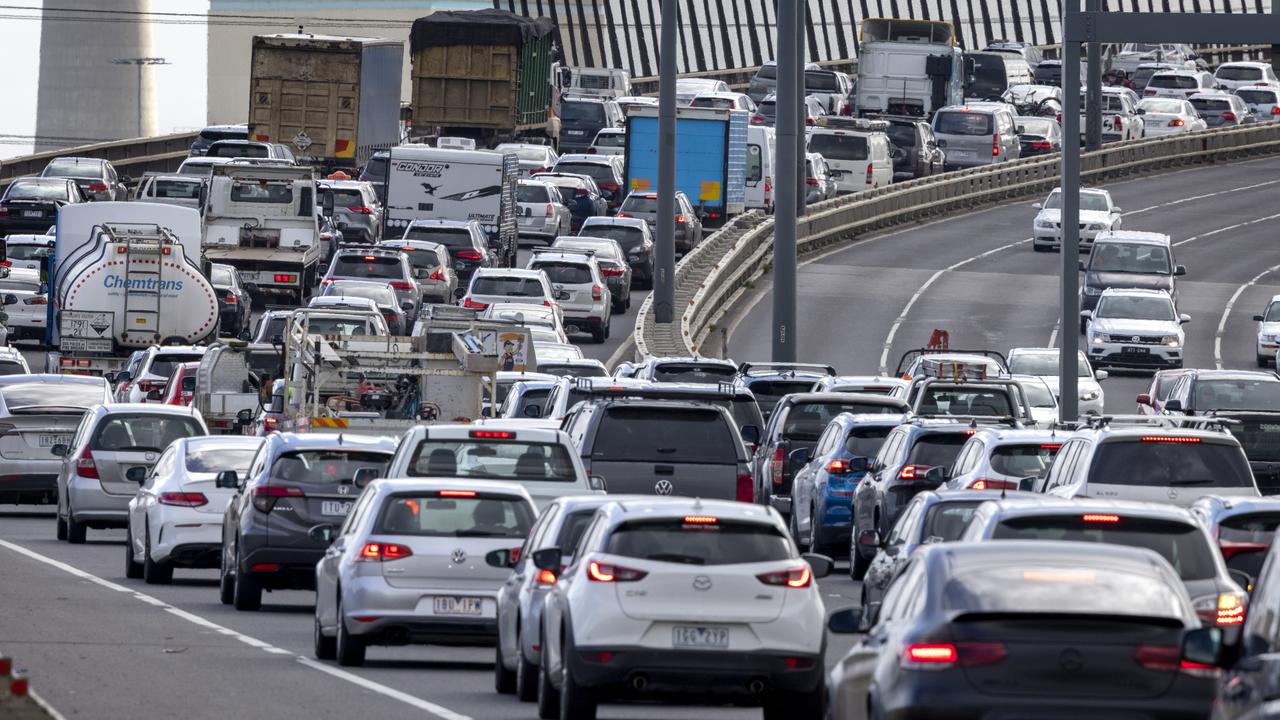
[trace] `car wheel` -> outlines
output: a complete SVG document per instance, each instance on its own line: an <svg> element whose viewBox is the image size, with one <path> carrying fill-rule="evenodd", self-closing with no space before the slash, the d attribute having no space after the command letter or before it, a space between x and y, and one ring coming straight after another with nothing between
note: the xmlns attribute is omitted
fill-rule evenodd
<svg viewBox="0 0 1280 720"><path fill-rule="evenodd" d="M550 682L550 674L546 665L545 642L538 680L537 709L540 720L554 720L560 716L560 693Z"/></svg>
<svg viewBox="0 0 1280 720"><path fill-rule="evenodd" d="M563 679L560 694L560 720L596 720L598 705L596 696L588 689L577 684L569 667L565 665L563 669ZM564 648L565 658L572 651L566 644Z"/></svg>
<svg viewBox="0 0 1280 720"><path fill-rule="evenodd" d="M630 293L629 288L626 297L625 305L624 310L630 310L632 303L631 293Z"/></svg>
<svg viewBox="0 0 1280 720"><path fill-rule="evenodd" d="M56 532L55 530L56 539L60 541L66 541L68 537L68 532L67 523L61 513L61 508L60 504L56 516Z"/></svg>
<svg viewBox="0 0 1280 720"><path fill-rule="evenodd" d="M809 536L810 540L809 546L811 552L820 553L826 553L830 548L830 544L824 535L822 526L818 521L819 516L815 507L810 507L810 532Z"/></svg>
<svg viewBox="0 0 1280 720"><path fill-rule="evenodd" d="M796 545L801 552L807 552L809 547L807 542L801 536L798 526L798 514L793 506L789 521L789 530Z"/></svg>
<svg viewBox="0 0 1280 720"><path fill-rule="evenodd" d="M857 532L856 529L851 543L850 572L851 579L858 581L862 581L868 570L873 558L868 558L863 555L856 543Z"/></svg>
<svg viewBox="0 0 1280 720"><path fill-rule="evenodd" d="M171 564L154 561L151 552L149 526L145 526L144 531L144 546L143 577L145 584L169 584L172 582L173 568Z"/></svg>
<svg viewBox="0 0 1280 720"><path fill-rule="evenodd" d="M134 557L131 525L128 524L125 545L125 577L131 579L137 579L143 577L143 566L135 561Z"/></svg>
<svg viewBox="0 0 1280 720"><path fill-rule="evenodd" d="M243 565L237 548L236 563L236 576L232 591L233 599L233 605L237 611L257 611L261 606L262 589L256 578L249 574L245 574L242 578L239 573Z"/></svg>
<svg viewBox="0 0 1280 720"><path fill-rule="evenodd" d="M1271 363L1271 359L1264 355L1257 355L1256 357L1257 367L1268 367Z"/></svg>
<svg viewBox="0 0 1280 720"><path fill-rule="evenodd" d="M521 702L532 702L537 700L538 690L539 668L537 664L529 662L524 657L520 641L518 636L517 641L516 695Z"/></svg>
<svg viewBox="0 0 1280 720"><path fill-rule="evenodd" d="M74 518L73 512L68 501L66 525L66 538L69 543L74 544L85 544L87 532L87 527L84 523L77 522Z"/></svg>
<svg viewBox="0 0 1280 720"><path fill-rule="evenodd" d="M795 692L775 692L765 699L763 706L763 720L820 720L823 716L825 686L820 682L815 689L807 693Z"/></svg>
<svg viewBox="0 0 1280 720"><path fill-rule="evenodd" d="M235 579L234 575L229 572L225 565L225 552L223 552L221 562L219 584L219 595L221 604L226 605L231 605L234 600L234 593Z"/></svg>
<svg viewBox="0 0 1280 720"><path fill-rule="evenodd" d="M1047 248L1037 244L1033 243L1033 251L1038 252L1044 252Z"/></svg>
<svg viewBox="0 0 1280 720"><path fill-rule="evenodd" d="M501 646L501 637L495 647L494 670L494 687L496 692L500 694L511 694L515 692L516 688L516 672L505 667L503 660Z"/></svg>
<svg viewBox="0 0 1280 720"><path fill-rule="evenodd" d="M605 323L598 328L591 328L590 331L592 342L596 344L602 344L607 336L607 332L606 328L607 324L607 319Z"/></svg>
<svg viewBox="0 0 1280 720"><path fill-rule="evenodd" d="M363 639L352 635L345 627L343 607L339 600L337 616L337 634L335 650L338 664L344 666L360 666L364 664L366 652L366 647Z"/></svg>
<svg viewBox="0 0 1280 720"><path fill-rule="evenodd" d="M627 306L626 302L612 302L611 305L611 310L612 314L622 314L626 312Z"/></svg>
<svg viewBox="0 0 1280 720"><path fill-rule="evenodd" d="M1084 335L1087 331L1088 323L1086 319L1082 319L1080 323L1080 333Z"/></svg>
<svg viewBox="0 0 1280 720"><path fill-rule="evenodd" d="M327 637L323 634L317 609L317 614L314 619L313 632L314 654L317 659L324 660L333 660L336 656L336 638Z"/></svg>

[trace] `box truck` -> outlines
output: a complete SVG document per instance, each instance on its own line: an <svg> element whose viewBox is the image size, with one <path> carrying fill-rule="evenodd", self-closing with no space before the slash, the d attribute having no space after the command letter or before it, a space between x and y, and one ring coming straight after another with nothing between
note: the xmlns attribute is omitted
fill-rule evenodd
<svg viewBox="0 0 1280 720"><path fill-rule="evenodd" d="M722 225L728 217L743 212L747 179L749 114L743 110L677 107L676 112L676 190L683 191L698 210L706 226L716 227ZM634 191L658 191L658 108L637 106L628 117L625 154L627 187Z"/></svg>

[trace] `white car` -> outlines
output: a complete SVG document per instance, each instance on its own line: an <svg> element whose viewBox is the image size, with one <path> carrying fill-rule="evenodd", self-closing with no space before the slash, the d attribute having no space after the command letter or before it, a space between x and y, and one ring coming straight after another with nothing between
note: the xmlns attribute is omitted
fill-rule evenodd
<svg viewBox="0 0 1280 720"><path fill-rule="evenodd" d="M821 717L824 697L825 607L816 581L831 571L831 559L818 555L799 555L778 512L755 504L672 497L610 503L600 508L567 567L561 567L568 548L545 548L532 553L534 567L557 574L557 581L546 595L541 633L542 645L538 695L539 716L570 718L594 718L597 705L621 698L662 699L674 691L702 702L724 701L724 694L753 694L764 707L765 720Z"/></svg>
<svg viewBox="0 0 1280 720"><path fill-rule="evenodd" d="M1095 188L1082 188L1080 193L1079 214L1081 229L1079 233L1080 249L1084 250L1090 247L1099 233L1118 230L1122 226L1121 208L1116 206L1107 190ZM1032 205L1039 210L1033 221L1033 250L1038 251L1059 249L1061 245L1061 217L1062 197L1060 188L1054 188L1044 202Z"/></svg>
<svg viewBox="0 0 1280 720"><path fill-rule="evenodd" d="M563 312L565 332L571 335L575 333L589 333L594 343L601 343L609 337L612 312L612 294L592 251L575 250L571 251L550 248L535 250L527 265L529 270L544 273L553 286L556 300Z"/></svg>
<svg viewBox="0 0 1280 720"><path fill-rule="evenodd" d="M52 258L56 241L52 235L18 234L10 234L5 238L6 256L10 269L26 269L40 271L45 263L45 258Z"/></svg>
<svg viewBox="0 0 1280 720"><path fill-rule="evenodd" d="M1235 92L1236 96L1243 100L1256 117L1258 122L1268 122L1280 120L1280 87L1248 86L1239 88Z"/></svg>
<svg viewBox="0 0 1280 720"><path fill-rule="evenodd" d="M1265 367L1275 364L1278 350L1280 350L1280 295L1275 295L1270 300L1264 313L1252 317L1257 324L1256 335L1256 358L1258 367Z"/></svg>
<svg viewBox="0 0 1280 720"><path fill-rule="evenodd" d="M559 235L569 232L571 227L571 211L563 203L559 190L553 184L539 180L523 180L518 181L517 194L518 211L517 220L519 236L523 240L539 240L549 242Z"/></svg>
<svg viewBox="0 0 1280 720"><path fill-rule="evenodd" d="M1080 315L1087 320L1086 343L1089 358L1093 365L1145 369L1181 368L1183 364L1183 350L1185 335L1182 325L1190 321L1190 315L1178 314L1170 295L1164 290L1107 288L1100 297L1095 311L1084 310Z"/></svg>
<svg viewBox="0 0 1280 720"><path fill-rule="evenodd" d="M1031 413L1031 418L1036 428L1052 428L1059 420L1059 409L1058 398L1044 379L1033 375L1021 375L1013 374L1013 379L1018 381L1026 397Z"/></svg>
<svg viewBox="0 0 1280 720"><path fill-rule="evenodd" d="M677 106L688 106L694 98L700 95L710 93L728 93L733 91L728 84L721 80L706 78L681 78L676 81L675 93Z"/></svg>
<svg viewBox="0 0 1280 720"><path fill-rule="evenodd" d="M207 348L203 346L150 346L144 353L138 365L136 375L127 371L122 371L115 376L114 380L118 385L116 391L117 402L136 403L148 402L148 398L156 393L162 395L175 367L180 364L188 362L197 362L202 359Z"/></svg>
<svg viewBox="0 0 1280 720"><path fill-rule="evenodd" d="M1219 85L1212 75L1207 72L1195 70L1162 71L1153 75L1145 88L1143 92L1144 97L1163 97L1188 98L1197 93L1219 89Z"/></svg>
<svg viewBox="0 0 1280 720"><path fill-rule="evenodd" d="M580 347L576 345L563 343L556 343L536 342L534 346L536 356L540 362L545 361L572 359L581 359L584 357Z"/></svg>
<svg viewBox="0 0 1280 720"><path fill-rule="evenodd" d="M5 346L0 346L0 376L23 375L30 375L31 371L25 357L19 349Z"/></svg>
<svg viewBox="0 0 1280 720"><path fill-rule="evenodd" d="M1010 373L1021 375L1033 375L1039 377L1047 383L1054 396L1060 399L1059 378L1059 350L1054 348L1017 347L1010 350L1007 355ZM1104 370L1093 370L1083 349L1079 354L1077 369L1078 409L1080 414L1099 414L1103 412L1105 397L1099 381L1108 378L1108 373Z"/></svg>
<svg viewBox="0 0 1280 720"><path fill-rule="evenodd" d="M147 584L169 584L175 568L219 568L224 511L235 493L236 479L223 474L231 471L244 478L262 442L262 438L239 436L203 436L177 439L166 448L142 482L137 494L129 503L125 569L127 578L142 578Z"/></svg>
<svg viewBox="0 0 1280 720"><path fill-rule="evenodd" d="M1192 104L1184 99L1169 97L1146 97L1138 103L1138 108L1144 111L1146 137L1156 137L1189 133L1207 129L1207 124Z"/></svg>
<svg viewBox="0 0 1280 720"><path fill-rule="evenodd" d="M977 430L960 449L947 480L940 490L1016 491L1021 489L1021 479L1045 475L1066 435L1047 429L1015 429L986 427Z"/></svg>
<svg viewBox="0 0 1280 720"><path fill-rule="evenodd" d="M494 148L494 152L513 153L517 155L522 177L528 178L536 173L549 171L557 161L559 156L550 146L530 143L501 143Z"/></svg>
<svg viewBox="0 0 1280 720"><path fill-rule="evenodd" d="M478 268L471 278L469 286L460 303L462 307L483 311L493 303L511 302L539 304L549 307L557 307L556 295L546 274L539 270L512 268Z"/></svg>
<svg viewBox="0 0 1280 720"><path fill-rule="evenodd" d="M563 333L563 320L559 306L550 307L525 303L510 303L500 302L489 305L480 315L480 319L491 319L508 321L531 327L541 327Z"/></svg>
<svg viewBox="0 0 1280 720"><path fill-rule="evenodd" d="M313 535L333 538L333 544L316 566L316 599L314 623L314 653L318 659L335 659L343 666L363 665L367 646L404 644L493 645L497 630L496 593L511 570L487 563L487 555L497 550L508 555L524 542L537 514L529 494L518 485L480 480L395 478L375 480L364 489L340 529L316 525Z"/></svg>
<svg viewBox="0 0 1280 720"><path fill-rule="evenodd" d="M17 339L28 337L43 339L47 321L47 306L48 300L47 285L41 281L41 273L40 269L11 268L7 276L0 279L0 295L5 296L6 302L2 310L7 316L4 322L8 336Z"/></svg>
<svg viewBox="0 0 1280 720"><path fill-rule="evenodd" d="M1237 61L1223 63L1215 70L1214 77L1219 86L1226 90L1233 92L1243 87L1252 86L1265 86L1280 87L1280 79L1276 75L1270 63L1251 61Z"/></svg>
<svg viewBox="0 0 1280 720"><path fill-rule="evenodd" d="M596 135L587 151L588 154L624 156L626 142L626 130L622 128L602 128Z"/></svg>

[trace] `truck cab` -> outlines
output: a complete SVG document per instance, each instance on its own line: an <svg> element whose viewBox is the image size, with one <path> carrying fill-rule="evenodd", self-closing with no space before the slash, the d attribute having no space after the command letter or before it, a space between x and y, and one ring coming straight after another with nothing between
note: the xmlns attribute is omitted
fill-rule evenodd
<svg viewBox="0 0 1280 720"><path fill-rule="evenodd" d="M928 117L938 108L962 102L966 73L966 65L961 50L955 46L954 29L949 22L876 18L869 18L863 21L858 65L856 115L881 115Z"/></svg>

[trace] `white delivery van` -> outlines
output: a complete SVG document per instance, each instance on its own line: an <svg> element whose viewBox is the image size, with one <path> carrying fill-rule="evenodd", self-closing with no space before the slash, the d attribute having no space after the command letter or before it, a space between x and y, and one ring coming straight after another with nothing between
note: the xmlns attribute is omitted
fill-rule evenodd
<svg viewBox="0 0 1280 720"><path fill-rule="evenodd" d="M774 204L774 185L776 158L776 136L774 128L758 125L748 125L745 201L745 209L761 209L768 213L772 213Z"/></svg>
<svg viewBox="0 0 1280 720"><path fill-rule="evenodd" d="M808 150L822 155L826 160L839 193L849 193L889 185L893 180L893 166L890 142L886 133L890 123L883 120L870 120L858 118L826 117L820 119L818 125L810 129L808 137Z"/></svg>

